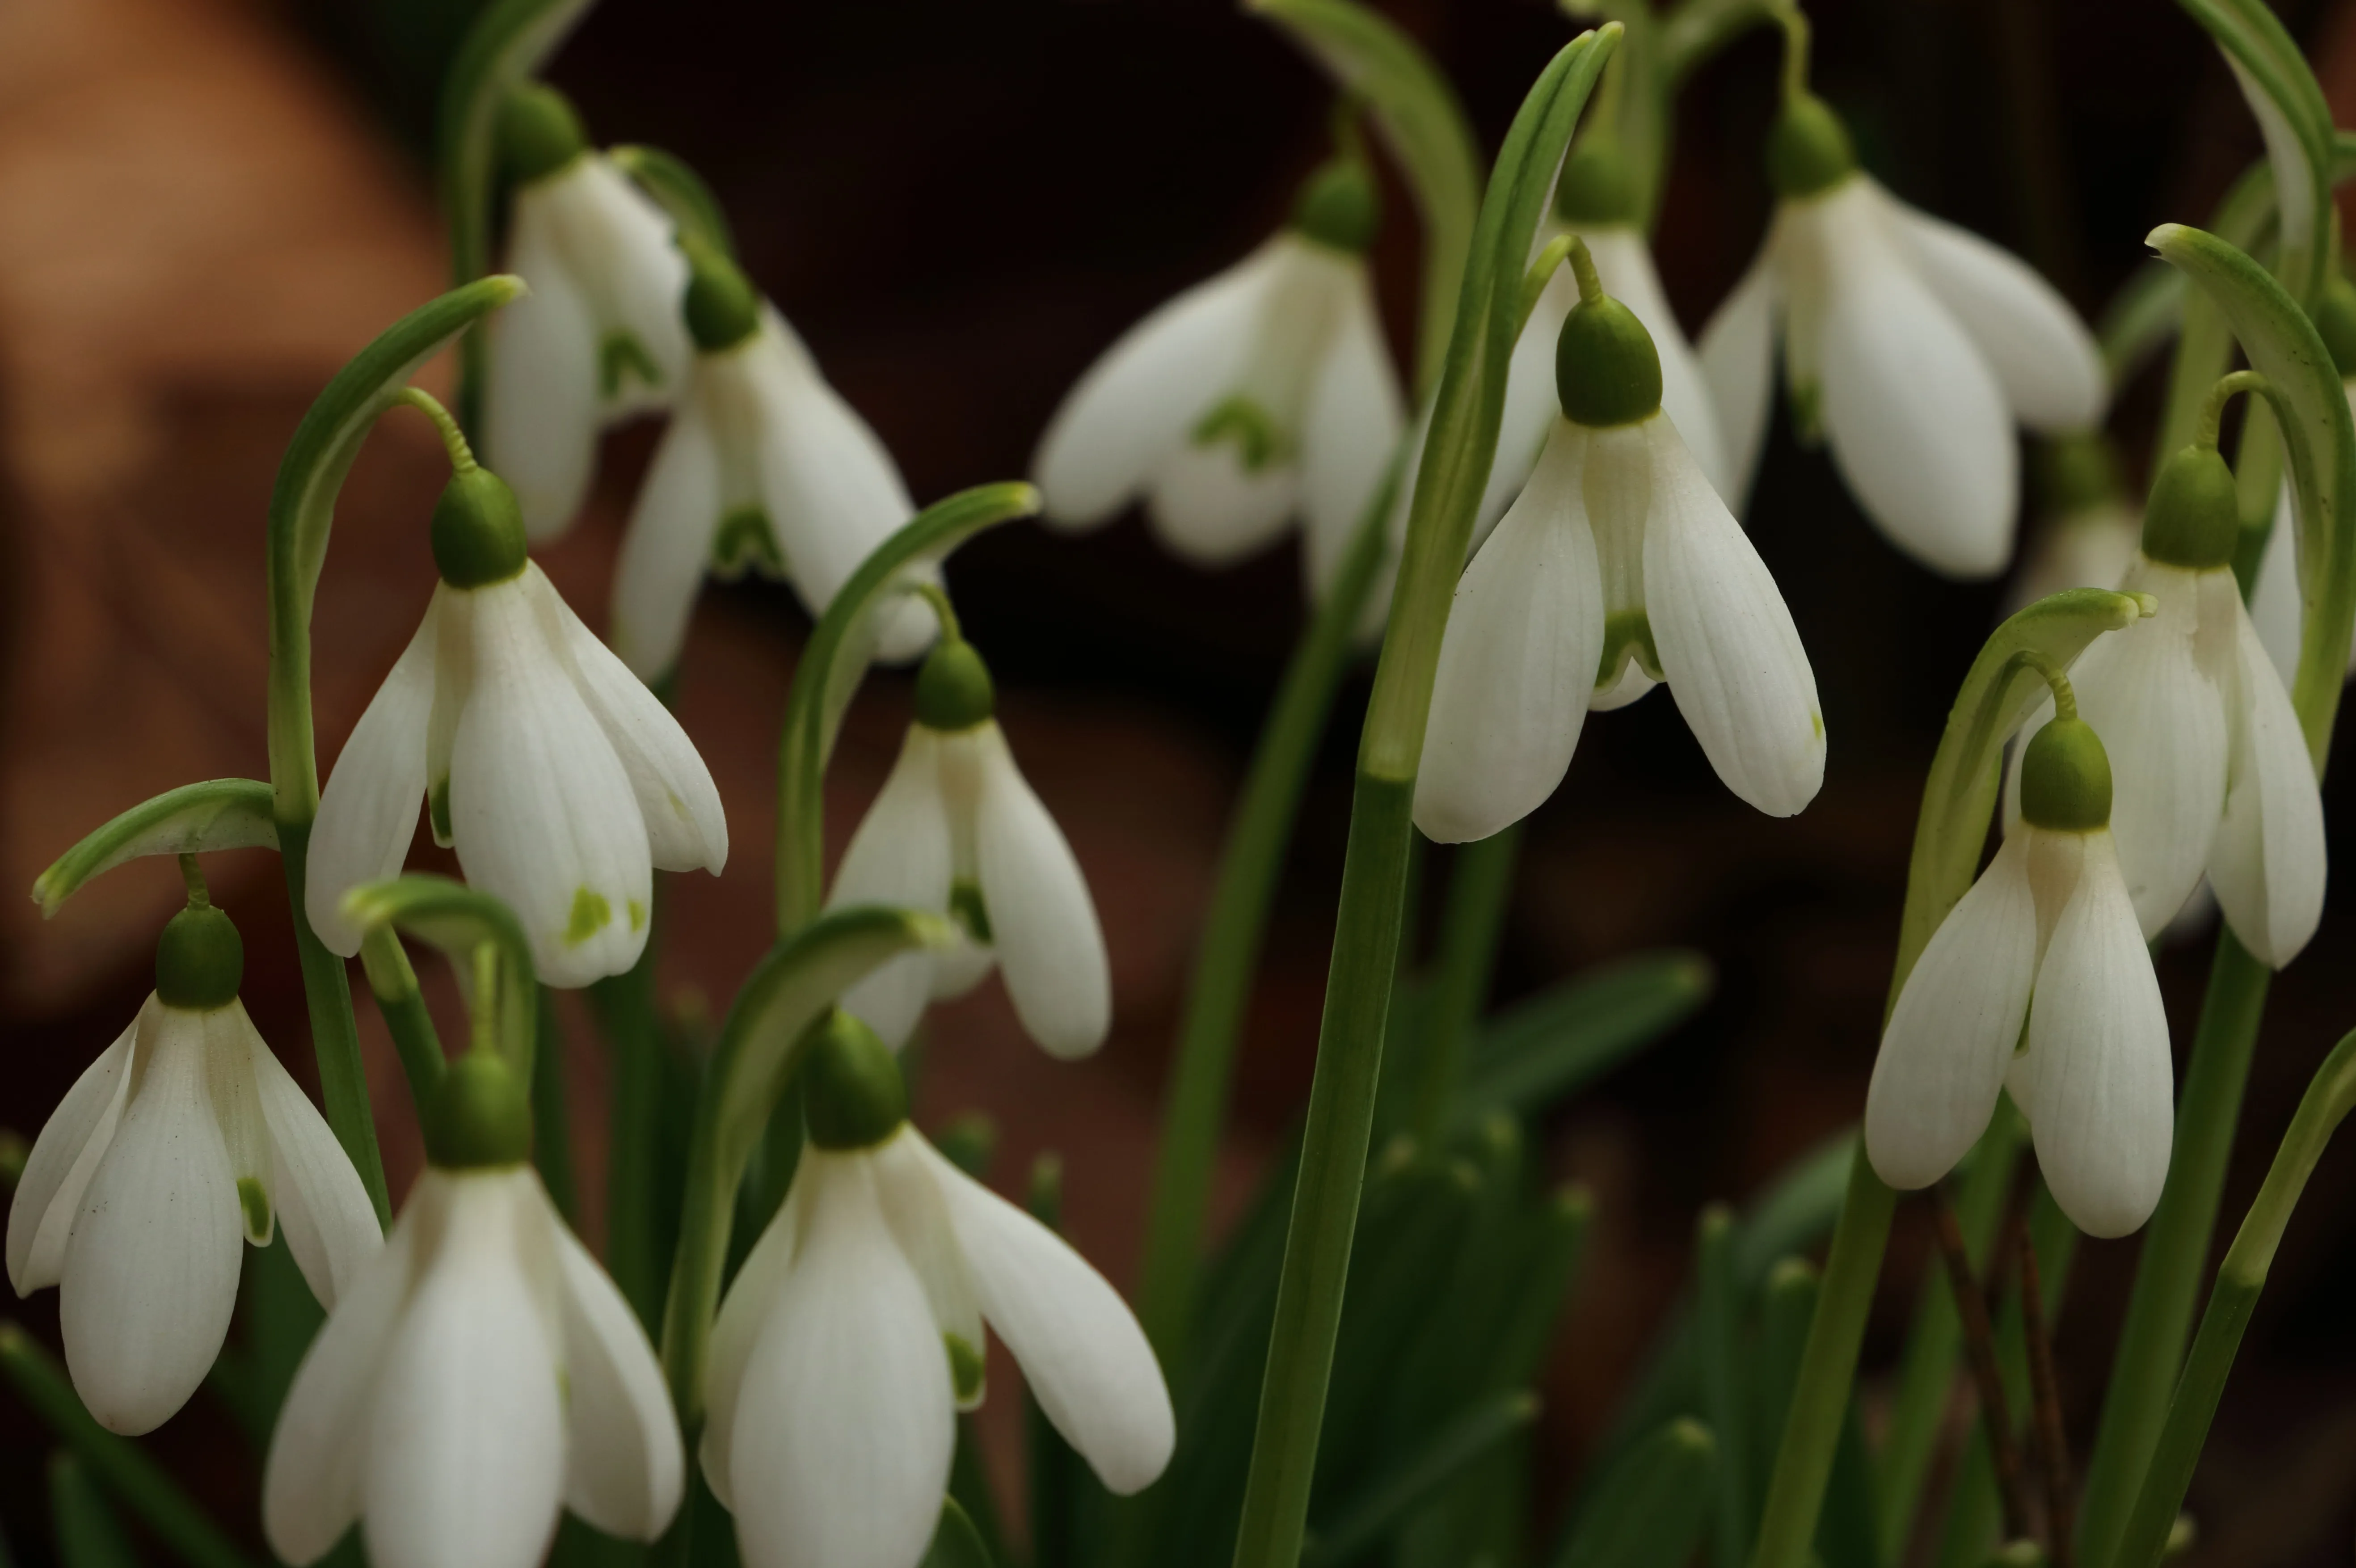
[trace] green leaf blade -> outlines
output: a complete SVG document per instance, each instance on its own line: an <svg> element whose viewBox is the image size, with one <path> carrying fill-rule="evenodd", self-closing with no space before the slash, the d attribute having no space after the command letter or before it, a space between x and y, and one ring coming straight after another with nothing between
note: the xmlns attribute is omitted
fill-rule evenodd
<svg viewBox="0 0 2356 1568"><path fill-rule="evenodd" d="M1687 950L1635 955L1586 972L1516 1007L1492 1023L1474 1052L1463 1088L1460 1115L1466 1119L1493 1111L1526 1113L1541 1110L1593 1081L1691 1015L1710 995L1716 977L1706 958Z"/></svg>

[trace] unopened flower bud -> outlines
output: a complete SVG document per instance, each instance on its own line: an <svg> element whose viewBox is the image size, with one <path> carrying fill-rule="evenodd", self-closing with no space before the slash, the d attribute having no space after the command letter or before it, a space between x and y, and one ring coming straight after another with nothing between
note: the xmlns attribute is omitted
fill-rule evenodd
<svg viewBox="0 0 2356 1568"><path fill-rule="evenodd" d="M226 1005L237 998L242 977L242 942L234 924L223 911L208 904L193 904L171 918L159 939L155 961L156 994L165 1005L192 1011L210 1011Z"/></svg>
<svg viewBox="0 0 2356 1568"><path fill-rule="evenodd" d="M432 1115L426 1119L424 1130L431 1164L445 1169L513 1165L530 1157L532 1133L528 1089L506 1061L489 1050L474 1050L452 1063L441 1080Z"/></svg>
<svg viewBox="0 0 2356 1568"><path fill-rule="evenodd" d="M2226 566L2233 561L2240 530L2235 478L2214 446L2189 445L2170 456L2158 469L2146 510L2142 536L2142 552L2153 561L2197 571Z"/></svg>
<svg viewBox="0 0 2356 1568"><path fill-rule="evenodd" d="M1787 98L1771 127L1766 145L1766 165L1770 182L1779 198L1788 200L1818 195L1846 179L1858 166L1853 143L1843 121L1821 98L1807 92Z"/></svg>
<svg viewBox="0 0 2356 1568"><path fill-rule="evenodd" d="M734 348L752 336L759 325L759 295L734 260L710 244L689 236L681 236L679 245L690 263L690 278L682 304L683 317L698 350L712 354Z"/></svg>
<svg viewBox="0 0 2356 1568"><path fill-rule="evenodd" d="M869 1026L838 1007L814 1026L800 1074L809 1141L819 1149L836 1151L865 1149L884 1142L906 1119L906 1089L893 1054Z"/></svg>
<svg viewBox="0 0 2356 1568"><path fill-rule="evenodd" d="M587 135L574 110L563 93L543 84L530 83L513 90L500 107L496 130L498 157L509 178L518 185L530 184L563 167L588 149Z"/></svg>
<svg viewBox="0 0 2356 1568"><path fill-rule="evenodd" d="M1380 223L1380 203L1371 170L1361 158L1335 158L1319 167L1303 185L1296 199L1291 226L1306 237L1326 246L1353 254L1361 254L1370 248Z"/></svg>
<svg viewBox="0 0 2356 1568"><path fill-rule="evenodd" d="M436 504L430 527L433 553L443 580L455 588L475 589L508 581L522 571L527 560L526 536L518 502L507 482L487 469L476 466L454 473Z"/></svg>
<svg viewBox="0 0 2356 1568"><path fill-rule="evenodd" d="M945 732L961 731L994 716L994 687L988 667L972 645L958 637L943 639L927 656L919 670L916 686L915 711L916 721L930 729Z"/></svg>
<svg viewBox="0 0 2356 1568"><path fill-rule="evenodd" d="M1563 223L1577 228L1635 223L1640 214L1639 191L1628 160L1612 141L1590 136L1574 146L1562 166L1554 198L1555 214Z"/></svg>
<svg viewBox="0 0 2356 1568"><path fill-rule="evenodd" d="M2087 832L2108 826L2114 792L2107 752L2092 726L2073 717L2055 719L2038 731L2026 748L2019 771L2021 816L2030 826L2057 832Z"/></svg>

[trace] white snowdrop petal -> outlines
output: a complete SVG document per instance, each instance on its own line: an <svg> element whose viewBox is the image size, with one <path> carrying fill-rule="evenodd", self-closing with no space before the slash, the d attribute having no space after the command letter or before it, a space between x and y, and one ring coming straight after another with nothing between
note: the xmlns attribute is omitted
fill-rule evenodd
<svg viewBox="0 0 2356 1568"><path fill-rule="evenodd" d="M438 589L434 604L352 731L326 783L309 839L305 884L305 914L327 948L347 958L358 953L363 934L340 910L340 899L353 886L398 875L406 857L428 785L428 733L436 691L436 649L444 591Z"/></svg>
<svg viewBox="0 0 2356 1568"><path fill-rule="evenodd" d="M476 678L453 743L450 810L459 859L469 881L511 906L531 943L538 978L552 986L576 987L630 968L644 946L652 894L648 838L630 781L611 743L552 648L522 579L473 591Z"/></svg>
<svg viewBox="0 0 2356 1568"><path fill-rule="evenodd" d="M779 1293L798 1254L802 1198L809 1185L797 1179L732 1281L715 1319L707 1353L704 1381L705 1419L698 1456L706 1480L722 1504L734 1511L731 1455L735 1413L745 1366L754 1347L769 1324Z"/></svg>
<svg viewBox="0 0 2356 1568"><path fill-rule="evenodd" d="M2039 1165L2057 1202L2082 1231L2101 1239L2126 1234L2140 1226L2158 1202L2169 1165L2172 1141L2173 1079L2167 1018L2148 953L2106 832L2086 834L2084 870L2054 929L2038 975L2021 1069L2034 1079L2027 1100Z"/></svg>
<svg viewBox="0 0 2356 1568"><path fill-rule="evenodd" d="M1440 655L1414 800L1414 821L1428 838L1445 843L1486 838L1526 815L1547 799L1561 780L1576 746L1602 648L1604 623L1596 545L1580 497L1589 437L1577 427L1558 418L1545 454L1520 497L1476 555L1457 586Z"/></svg>
<svg viewBox="0 0 2356 1568"><path fill-rule="evenodd" d="M2139 551L2140 518L2135 510L2120 501L2105 501L2050 519L2037 536L2005 601L2008 615L2058 592L2075 587L2116 588Z"/></svg>
<svg viewBox="0 0 2356 1568"><path fill-rule="evenodd" d="M649 385L639 373L621 374L609 392L601 388L601 406L607 419L665 404L675 396L693 350L682 317L681 302L690 276L687 261L676 243L674 221L604 155L593 152L566 171L568 259L584 292L593 300L602 339L606 335L626 334L649 359L660 380Z"/></svg>
<svg viewBox="0 0 2356 1568"><path fill-rule="evenodd" d="M1561 418L1556 373L1557 345L1562 324L1578 298L1576 282L1567 263L1548 281L1533 307L1510 358L1498 440L1468 547L1468 558L1477 553L1529 481ZM1403 478L1396 539L1404 542L1406 508L1419 459L1423 433L1418 432L1416 463Z"/></svg>
<svg viewBox="0 0 2356 1568"><path fill-rule="evenodd" d="M2058 432L2087 428L2100 424L2107 405L2108 380L2099 349L2085 324L2057 291L2021 259L1970 231L1901 203L1877 188L1923 279L1946 306L1987 360L2019 421L2035 431Z"/></svg>
<svg viewBox="0 0 2356 1568"><path fill-rule="evenodd" d="M615 571L610 630L614 650L642 681L659 681L675 667L685 639L688 622L704 576L723 506L719 450L700 378L710 373L701 359L691 371L685 400L664 432L628 520Z"/></svg>
<svg viewBox="0 0 2356 1568"><path fill-rule="evenodd" d="M708 768L674 714L621 660L589 630L534 563L526 566L526 577L552 639L564 649L582 693L622 762L643 816L654 866L669 871L701 869L718 875L725 865L728 842L724 808Z"/></svg>
<svg viewBox="0 0 2356 1568"><path fill-rule="evenodd" d="M811 1150L802 1157L831 1167L806 1173L817 1185L808 1199L804 1248L746 1364L734 1421L732 1482L738 1535L745 1561L768 1568L907 1568L920 1561L935 1530L954 1444L954 1408L946 1353L919 1280L895 1245L880 1210L866 1157Z"/></svg>
<svg viewBox="0 0 2356 1568"><path fill-rule="evenodd" d="M927 1144L918 1144L932 1165L985 1317L1012 1348L1034 1397L1055 1427L1116 1495L1130 1495L1151 1484L1167 1465L1174 1441L1174 1418L1158 1362L1137 1320L1109 1283L1053 1231L951 1165Z"/></svg>
<svg viewBox="0 0 2356 1568"><path fill-rule="evenodd" d="M1102 1044L1110 1025L1111 984L1106 944L1085 877L1062 832L1019 770L995 721L987 721L973 733L979 772L974 823L976 866L993 942L1009 995L1028 1035L1052 1055L1067 1058L1091 1053Z"/></svg>
<svg viewBox="0 0 2356 1568"><path fill-rule="evenodd" d="M129 1087L134 1039L146 1011L161 1005L152 997L130 1026L77 1079L38 1133L20 1174L10 1206L6 1247L8 1278L19 1297L58 1283L67 1241L91 1177L113 1139Z"/></svg>
<svg viewBox="0 0 2356 1568"><path fill-rule="evenodd" d="M1406 424L1405 397L1386 344L1370 283L1364 266L1352 268L1336 312L1334 333L1311 387L1301 439L1301 497L1305 526L1304 564L1312 597L1323 597L1356 535Z"/></svg>
<svg viewBox="0 0 2356 1568"><path fill-rule="evenodd" d="M1764 445L1773 391L1774 338L1777 289L1771 252L1764 249L1708 322L1699 339L1697 360L1712 396L1722 449L1723 497L1736 513L1744 511Z"/></svg>
<svg viewBox="0 0 2356 1568"><path fill-rule="evenodd" d="M231 1015L241 1034L271 1146L271 1199L291 1251L314 1295L330 1313L359 1271L383 1244L383 1234L362 1181L327 1123L253 1027L240 1001L220 1011Z"/></svg>
<svg viewBox="0 0 2356 1568"><path fill-rule="evenodd" d="M1646 609L1669 692L1720 779L1740 798L1769 815L1788 816L1804 810L1821 786L1827 745L1809 660L1779 589L1749 540L1684 447L1678 432L1667 420L1656 417L1644 425L1654 458L1651 513L1644 537Z"/></svg>
<svg viewBox="0 0 2356 1568"><path fill-rule="evenodd" d="M1210 446L1185 445L1163 458L1152 478L1147 503L1149 521L1156 536L1173 554L1206 569L1229 564L1266 548L1280 535L1295 511L1301 490L1299 469L1287 462L1274 461L1255 473L1244 469L1237 443L1230 438Z"/></svg>
<svg viewBox="0 0 2356 1568"><path fill-rule="evenodd" d="M516 195L508 268L526 279L529 292L490 316L480 437L483 461L514 489L528 534L536 541L554 538L569 529L584 505L594 469L599 426L599 328L561 248L551 191L541 185L523 187Z"/></svg>
<svg viewBox="0 0 2356 1568"><path fill-rule="evenodd" d="M2297 561L2296 526L2290 489L2286 481L2278 497L2273 522L2246 606L2263 644L2286 689L2296 682L2304 622Z"/></svg>
<svg viewBox="0 0 2356 1568"><path fill-rule="evenodd" d="M378 1568L442 1568L462 1563L483 1568L530 1568L538 1563L557 1526L566 1451L560 1354L530 1254L547 1240L533 1235L523 1172L466 1172L453 1176L446 1220L437 1246L423 1253L408 1304L386 1345L369 1405L361 1477L363 1531L370 1561Z"/></svg>
<svg viewBox="0 0 2356 1568"><path fill-rule="evenodd" d="M560 1272L565 1383L567 1392L565 1506L598 1530L630 1540L651 1541L664 1532L683 1496L684 1457L678 1426L653 1346L616 1287L570 1231L551 1214Z"/></svg>
<svg viewBox="0 0 2356 1568"><path fill-rule="evenodd" d="M1031 467L1051 523L1080 529L1104 523L1143 491L1158 467L1185 443L1194 427L1230 389L1242 370L1262 299L1278 272L1281 250L1273 239L1234 266L1173 297L1131 328L1080 378L1051 419Z"/></svg>
<svg viewBox="0 0 2356 1568"><path fill-rule="evenodd" d="M177 1412L201 1381L220 1352L234 1309L244 1230L233 1175L208 1097L202 1020L176 1009L158 1007L144 1020L135 1082L114 1136L91 1179L64 1251L59 1312L67 1364L84 1403L102 1425L127 1435L151 1431Z"/></svg>
<svg viewBox="0 0 2356 1568"><path fill-rule="evenodd" d="M1648 242L1638 229L1614 225L1581 231L1604 291L1625 305L1649 332L1658 355L1662 379L1661 408L1669 417L1705 478L1721 497L1730 494L1735 484L1720 432L1718 408L1699 360L1666 299Z"/></svg>
<svg viewBox="0 0 2356 1568"><path fill-rule="evenodd" d="M1934 932L1907 978L1886 1027L1870 1080L1863 1130L1869 1157L1881 1180L1902 1190L1926 1187L1944 1176L1984 1133L1994 1112L2027 1015L2037 968L2037 915L2029 875L2030 833L2008 837L1994 860Z"/></svg>
<svg viewBox="0 0 2356 1568"><path fill-rule="evenodd" d="M872 552L910 520L916 510L888 450L866 422L810 367L805 370L793 354L768 351L755 361L763 413L758 458L762 498L790 577L813 617L820 614Z"/></svg>
<svg viewBox="0 0 2356 1568"><path fill-rule="evenodd" d="M872 1153L879 1200L900 1249L922 1281L934 1317L942 1333L961 1342L979 1366L986 1347L983 1317L961 1250L955 1237L940 1181L923 1139L912 1124L906 1124ZM982 1403L983 1385L978 1380L970 1390L958 1390L958 1408L969 1412Z"/></svg>
<svg viewBox="0 0 2356 1568"><path fill-rule="evenodd" d="M2278 970L2302 951L2319 922L2326 890L2328 851L2319 792L2298 717L2246 614L2233 600L2236 697L2231 745L2230 782L2207 871L2212 889L2235 936L2261 961Z"/></svg>
<svg viewBox="0 0 2356 1568"><path fill-rule="evenodd" d="M948 912L952 876L950 830L941 776L943 741L937 731L912 724L891 773L851 837L827 899L828 910L868 904L908 908L936 913ZM924 1012L931 993L933 957L918 950L886 961L843 993L841 1005L873 1028L885 1044L896 1049L905 1043Z"/></svg>

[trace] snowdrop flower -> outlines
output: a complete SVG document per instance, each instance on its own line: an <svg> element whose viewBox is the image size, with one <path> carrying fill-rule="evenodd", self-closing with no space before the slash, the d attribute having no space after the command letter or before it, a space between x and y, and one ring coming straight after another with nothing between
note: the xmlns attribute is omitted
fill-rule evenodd
<svg viewBox="0 0 2356 1568"><path fill-rule="evenodd" d="M2099 1238L2123 1235L2141 1226L2158 1201L2169 1166L2172 1136L2172 1069L2166 1014L2109 828L2113 776L2101 740L2068 703L2069 682L2054 678L2063 714L2031 738L2022 762L2022 831L2015 832L1933 936L1905 982L1886 1028L1869 1087L1865 1122L1866 1149L1877 1175L1904 1190L1937 1182L1979 1138L2005 1090L2030 1122L2039 1165L2059 1205L2082 1231Z"/></svg>
<svg viewBox="0 0 2356 1568"><path fill-rule="evenodd" d="M1383 339L1365 258L1379 222L1374 182L1363 157L1345 156L1331 161L1305 185L1290 226L1231 268L1169 301L1126 333L1079 381L1053 417L1032 465L1051 523L1079 531L1107 522L1141 495L1154 532L1177 554L1205 567L1237 561L1271 543L1296 514L1305 521L1304 564L1312 594L1323 594L1345 555L1406 424L1405 400Z"/></svg>
<svg viewBox="0 0 2356 1568"><path fill-rule="evenodd" d="M2295 683L2305 620L2297 562L2297 521L2287 480L2279 494L2274 521L2249 597L2249 610L2263 642L2286 689ZM2343 276L2334 275L2314 314L2315 323L2343 379L2343 390L2356 411L2356 288ZM2356 647L2351 647L2348 673L2356 677Z"/></svg>
<svg viewBox="0 0 2356 1568"><path fill-rule="evenodd" d="M1774 344L1780 335L1795 423L1805 440L1823 430L1843 478L1870 519L1902 550L1946 576L1984 579L2001 571L2012 554L2018 467L2014 424L2038 431L2082 429L2099 424L2107 398L2105 372L2093 338L2065 302L2022 262L1965 231L1906 207L1858 169L1846 128L1827 106L1804 91L1789 96L1768 140L1767 166L1780 202L1760 257L1703 331L1699 355L1717 398L1738 507L1757 465L1768 418Z"/></svg>
<svg viewBox="0 0 2356 1568"><path fill-rule="evenodd" d="M530 941L540 980L569 988L627 970L645 948L654 868L722 870L728 837L719 794L702 761L668 709L580 621L527 555L513 496L501 480L468 461L452 478L434 515L432 541L441 579L422 625L356 726L327 782L310 839L305 904L313 927L331 951L357 953L363 931L340 908L348 888L397 874L405 857L423 798L437 843L455 846L468 880L512 907Z"/></svg>
<svg viewBox="0 0 2356 1568"><path fill-rule="evenodd" d="M484 391L482 441L492 467L513 484L528 532L535 541L556 537L572 525L588 491L600 427L649 408L664 406L676 393L690 356L679 305L689 270L674 243L672 220L606 157L592 149L569 102L552 89L532 84L511 94L499 117L499 145L514 187L509 266L529 283L530 292L490 318Z"/></svg>
<svg viewBox="0 0 2356 1568"><path fill-rule="evenodd" d="M677 663L695 598L707 570L730 577L753 568L790 582L811 615L819 615L869 554L912 517L916 510L894 461L873 431L824 380L812 356L780 314L759 296L734 262L704 243L684 242L691 267L683 314L695 347L674 419L663 436L627 524L614 584L613 643L629 668L649 682L668 674ZM878 654L890 661L911 658L923 650L931 629L921 607L903 602L885 611Z"/></svg>
<svg viewBox="0 0 2356 1568"><path fill-rule="evenodd" d="M650 1541L666 1529L681 1498L685 1456L654 1349L622 1296L558 1216L528 1156L530 1118L518 1075L487 1050L456 1062L444 1077L439 1116L429 1123L429 1159L381 1251L361 1270L302 1360L272 1440L263 1483L263 1528L274 1553L298 1568L327 1555L357 1518L377 1568L530 1568L543 1557L563 1506L602 1531Z"/></svg>
<svg viewBox="0 0 2356 1568"><path fill-rule="evenodd" d="M890 1052L859 1022L839 1013L812 1046L802 1073L808 1140L789 1193L729 1289L712 1334L701 1464L716 1498L735 1515L739 1546L748 1568L916 1568L933 1536L955 1446L955 1413L981 1402L985 1321L1007 1342L1046 1416L1115 1495L1133 1494L1161 1475L1174 1444L1173 1409L1142 1329L1109 1283L1052 1231L950 1165L905 1120L904 1087Z"/></svg>
<svg viewBox="0 0 2356 1568"><path fill-rule="evenodd" d="M2112 588L2120 583L2136 553L2142 528L2140 512L2122 495L2115 458L2100 435L2078 432L2045 445L2040 454L2040 494L2046 508L2045 517L2005 598L2008 615L2058 592L2076 587Z"/></svg>
<svg viewBox="0 0 2356 1568"><path fill-rule="evenodd" d="M1628 307L1604 295L1584 248L1572 249L1581 300L1566 317L1559 339L1557 384L1561 408L1531 479L1463 574L1442 642L1413 811L1419 828L1440 843L1485 838L1530 812L1551 793L1566 771L1587 710L1622 706L1664 680L1718 775L1744 800L1774 816L1795 814L1815 796L1822 779L1826 738L1810 667L1793 621L1767 570L1663 411L1661 366L1649 335Z"/></svg>
<svg viewBox="0 0 2356 1568"><path fill-rule="evenodd" d="M93 1416L112 1431L134 1434L152 1430L177 1412L219 1357L236 1302L243 1242L266 1247L278 1226L314 1294L331 1310L381 1244L377 1217L358 1175L325 1122L255 1030L238 996L243 952L236 929L194 884L189 907L168 922L157 950L155 988L130 1027L75 1082L34 1144L11 1204L6 1245L8 1277L19 1295L56 1283L67 1362L76 1388Z"/></svg>
<svg viewBox="0 0 2356 1568"><path fill-rule="evenodd" d="M1063 1058L1087 1055L1102 1044L1110 1025L1110 978L1106 945L1086 881L1064 834L1022 775L994 716L994 690L986 665L958 632L943 599L943 639L921 667L916 690L916 714L893 771L849 844L828 900L829 909L875 903L951 915L967 940L948 952L913 952L890 961L844 993L842 1004L896 1049L906 1040L929 1002L961 994L999 966L1023 1026L1044 1049Z"/></svg>
<svg viewBox="0 0 2356 1568"><path fill-rule="evenodd" d="M2211 445L2181 448L2163 465L2147 504L2142 548L2122 586L2158 598L2158 613L2100 640L2077 660L2072 675L2079 710L2104 734L2120 764L2112 822L2126 883L2145 937L2156 939L2184 906L2205 872L2229 925L2254 955L2279 969L2302 950L2320 918L2328 858L2319 794L2298 717L2242 602L2231 563L2239 534L2233 476Z"/></svg>

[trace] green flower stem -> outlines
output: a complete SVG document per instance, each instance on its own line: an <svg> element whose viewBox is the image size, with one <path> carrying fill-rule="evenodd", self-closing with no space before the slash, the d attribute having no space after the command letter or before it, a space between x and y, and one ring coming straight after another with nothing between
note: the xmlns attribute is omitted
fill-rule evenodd
<svg viewBox="0 0 2356 1568"><path fill-rule="evenodd" d="M391 1211L357 1031L345 960L328 950L312 928L305 910L307 848L311 820L292 821L280 817L277 831L315 1054L319 1070L324 1114L359 1176L381 1226L389 1228ZM311 812L316 815L316 787Z"/></svg>
<svg viewBox="0 0 2356 1568"><path fill-rule="evenodd" d="M2334 1132L2356 1102L2356 1031L2340 1041L2318 1070L2286 1131L2270 1169L2221 1267L2196 1339L2167 1414L2115 1561L2134 1568L2158 1568L2241 1340L2294 1209Z"/></svg>
<svg viewBox="0 0 2356 1568"><path fill-rule="evenodd" d="M1732 1275L1733 1215L1726 1206L1718 1203L1703 1210L1697 1229L1697 1333L1703 1404L1717 1440L1719 1460L1712 1520L1715 1563L1721 1568L1740 1568L1748 1555L1754 1520L1743 1439L1749 1428L1751 1382L1744 1373L1741 1312Z"/></svg>
<svg viewBox="0 0 2356 1568"><path fill-rule="evenodd" d="M363 937L361 958L369 986L391 1033L415 1104L423 1116L429 1113L446 1067L444 1050L412 967L396 932L389 926L371 927Z"/></svg>
<svg viewBox="0 0 2356 1568"><path fill-rule="evenodd" d="M136 1444L100 1426L86 1410L61 1369L18 1325L0 1320L0 1373L37 1416L47 1423L113 1497L133 1511L173 1554L194 1568L254 1568L250 1560Z"/></svg>
<svg viewBox="0 0 2356 1568"><path fill-rule="evenodd" d="M85 1465L69 1450L53 1453L48 1466L52 1537L61 1568L136 1568L137 1561L113 1513Z"/></svg>
<svg viewBox="0 0 2356 1568"><path fill-rule="evenodd" d="M661 1305L656 1208L664 1049L655 1009L654 970L661 909L659 899L645 949L630 971L597 981L589 988L590 1000L614 1056L606 1196L607 1271L649 1333L659 1326Z"/></svg>
<svg viewBox="0 0 2356 1568"><path fill-rule="evenodd" d="M577 1230L580 1221L577 1189L570 1137L569 1111L565 1097L565 1041L552 991L544 985L537 987L536 1039L530 1079L534 1160L552 1202L568 1224Z"/></svg>
<svg viewBox="0 0 2356 1568"><path fill-rule="evenodd" d="M1519 854L1521 830L1518 823L1487 839L1464 845L1457 852L1445 909L1437 972L1433 979L1423 1035L1423 1054L1415 1101L1415 1131L1427 1147L1437 1147L1452 1117L1474 1026L1492 985L1496 954Z"/></svg>

